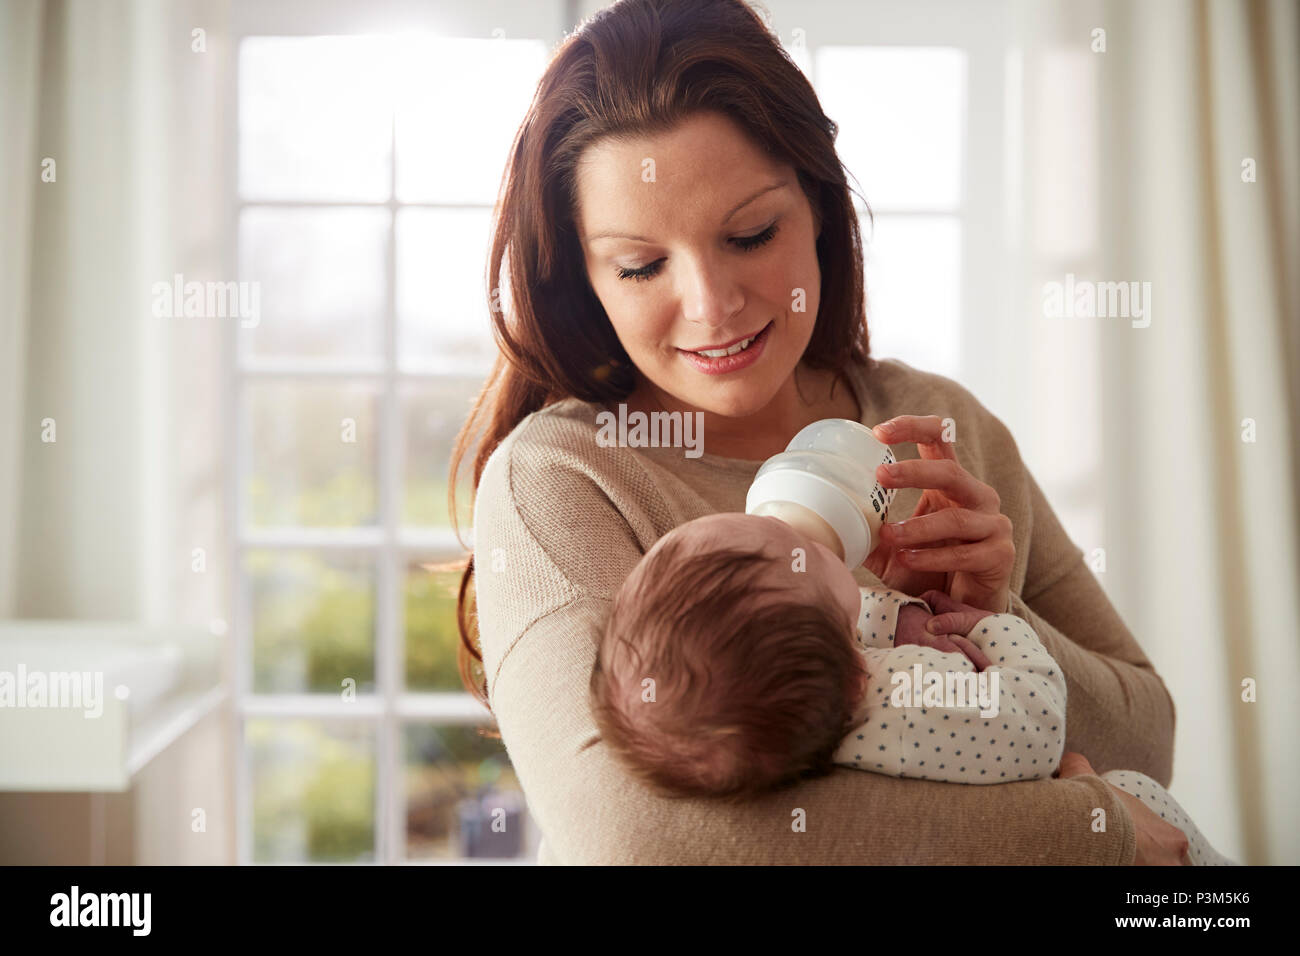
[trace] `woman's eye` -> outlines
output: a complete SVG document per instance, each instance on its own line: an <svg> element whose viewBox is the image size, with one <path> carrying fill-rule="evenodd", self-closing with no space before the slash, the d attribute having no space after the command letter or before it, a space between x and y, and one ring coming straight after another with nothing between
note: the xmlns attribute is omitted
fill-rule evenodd
<svg viewBox="0 0 1300 956"><path fill-rule="evenodd" d="M777 223L774 223L759 233L751 236L730 240L745 251L750 251L765 244L773 239L777 231ZM648 280L659 272L663 259L636 269L618 268L617 273L619 279Z"/></svg>
<svg viewBox="0 0 1300 956"><path fill-rule="evenodd" d="M775 236L778 224L774 223L759 233L752 236L739 238L734 240L741 248L747 251L763 245L768 242Z"/></svg>
<svg viewBox="0 0 1300 956"><path fill-rule="evenodd" d="M662 260L660 260L638 269L632 269L620 268L617 270L618 278L623 279L645 280L650 278L658 272Z"/></svg>

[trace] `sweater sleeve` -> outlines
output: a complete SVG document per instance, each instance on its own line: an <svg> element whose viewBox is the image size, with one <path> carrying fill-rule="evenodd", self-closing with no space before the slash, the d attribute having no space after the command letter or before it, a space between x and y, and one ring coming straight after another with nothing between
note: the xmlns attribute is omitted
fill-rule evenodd
<svg viewBox="0 0 1300 956"><path fill-rule="evenodd" d="M1012 594L1012 612L1027 622L1065 673L1068 695L1066 750L1082 753L1100 774L1115 768L1143 771L1167 788L1172 778L1175 707L1168 689L1083 560L1083 553L1069 538L1032 475L1023 468L1031 505L1032 529L1026 579L1020 594Z"/></svg>
<svg viewBox="0 0 1300 956"><path fill-rule="evenodd" d="M704 799L662 797L633 779L602 742L589 707L589 684L598 638L617 585L646 549L644 515L616 507L596 470L574 454L523 453L508 437L488 461L480 482L475 510L476 608L490 700L505 746L542 834L544 860L577 864L1131 864L1137 847L1132 819L1114 792L1098 776L1028 782L1008 787L973 787L863 773L843 768L739 804ZM632 482L644 507L656 507L653 481ZM1092 813L1100 806L1112 824L1104 834L1091 831Z"/></svg>
<svg viewBox="0 0 1300 956"><path fill-rule="evenodd" d="M880 407L888 413L938 414L955 420L959 437L955 453L970 473L997 490L1003 512L1013 521L1016 552L1013 567L1010 610L1029 624L1067 676L1068 702L1066 750L1082 753L1100 773L1112 769L1140 770L1167 787L1172 779L1175 709L1168 689L1083 560L1083 552L1069 537L1025 463L1008 428L965 387L954 381L890 359L878 364ZM895 447L897 457L915 457L907 448Z"/></svg>

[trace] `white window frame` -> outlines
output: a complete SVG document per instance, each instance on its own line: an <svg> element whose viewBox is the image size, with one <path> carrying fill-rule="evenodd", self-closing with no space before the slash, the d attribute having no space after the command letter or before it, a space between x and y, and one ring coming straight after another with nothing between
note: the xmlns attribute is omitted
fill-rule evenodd
<svg viewBox="0 0 1300 956"><path fill-rule="evenodd" d="M375 751L375 843L373 864L531 863L527 860L407 860L403 728L410 723L491 727L493 718L468 692L406 692L403 671L405 641L402 600L406 569L412 560L446 562L465 558L465 550L450 529L422 531L400 527L403 462L400 397L404 385L461 377L433 370L403 371L397 359L396 232L399 209L492 208L488 205L397 201L395 168L387 201L243 200L238 185L238 49L245 37L355 35L410 30L444 36L491 37L499 30L511 37L541 40L550 50L571 27L572 3L520 3L498 0L439 4L316 2L301 0L272 3L238 0L233 9L225 54L229 110L225 193L231 198L226 254L231 274L238 274L240 215L246 208L384 208L389 211L381 360L324 363L307 360L240 360L238 323L228 325L223 361L226 370L225 437L231 455L226 475L227 552L230 560L232 642L227 674L235 691L234 740L236 857L239 865L253 864L252 776L245 730L249 719L304 719L372 728ZM246 385L277 381L369 382L379 386L378 455L379 525L355 529L247 529L243 485L249 447L242 409ZM332 694L257 694L253 692L251 613L242 559L249 550L290 550L367 554L374 558L376 690L349 703ZM461 527L462 535L472 548L472 528Z"/></svg>

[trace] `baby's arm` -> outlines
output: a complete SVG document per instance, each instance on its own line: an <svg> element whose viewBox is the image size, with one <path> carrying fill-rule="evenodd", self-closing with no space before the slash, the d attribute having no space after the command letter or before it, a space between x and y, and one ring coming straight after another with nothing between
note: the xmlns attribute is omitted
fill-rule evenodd
<svg viewBox="0 0 1300 956"><path fill-rule="evenodd" d="M935 616L924 597L915 598L903 592L882 587L860 587L862 598L856 632L856 639L860 648L877 647L886 649L907 644L928 646L943 651L960 652L975 664L977 670L984 670L990 663L986 656L966 637L955 634L933 634L926 630L926 623Z"/></svg>
<svg viewBox="0 0 1300 956"><path fill-rule="evenodd" d="M992 662L981 675L964 655L909 644L891 649L867 648L863 652L870 673L859 726L844 737L834 759L847 766L894 775L964 783L998 783L1045 778L1055 771L1064 749L1066 689L1062 671L1024 621L1015 615L1001 614L983 617L967 636Z"/></svg>
<svg viewBox="0 0 1300 956"><path fill-rule="evenodd" d="M917 606L928 614L932 613L930 606L923 599L910 596L904 592L884 587L862 586L858 589L862 597L856 628L856 637L860 647L890 649L895 646L896 632L900 619L900 613L904 607Z"/></svg>

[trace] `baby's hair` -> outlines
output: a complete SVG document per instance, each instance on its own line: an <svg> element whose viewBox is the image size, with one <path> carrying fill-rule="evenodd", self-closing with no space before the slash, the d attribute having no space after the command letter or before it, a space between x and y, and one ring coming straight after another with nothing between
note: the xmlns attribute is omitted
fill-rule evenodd
<svg viewBox="0 0 1300 956"><path fill-rule="evenodd" d="M851 624L831 598L813 602L782 600L783 588L771 585L771 559L750 550L724 546L683 557L680 539L672 538L643 558L616 594L598 650L590 684L592 711L604 740L637 777L665 795L723 797L741 800L799 778L828 772L865 678L865 667L851 640ZM756 609L758 594L779 595Z"/></svg>

